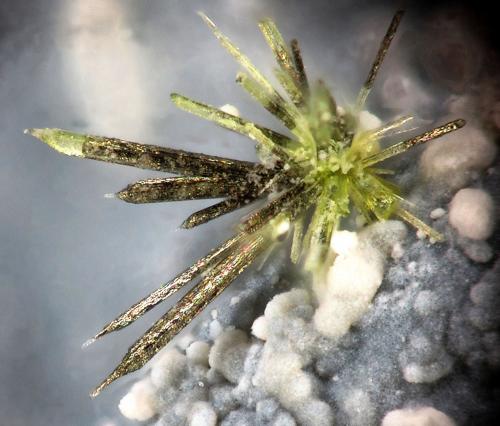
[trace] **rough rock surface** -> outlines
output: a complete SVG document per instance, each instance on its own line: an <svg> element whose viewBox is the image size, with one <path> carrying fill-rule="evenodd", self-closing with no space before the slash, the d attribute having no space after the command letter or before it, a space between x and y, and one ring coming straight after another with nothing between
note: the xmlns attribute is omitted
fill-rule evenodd
<svg viewBox="0 0 500 426"><path fill-rule="evenodd" d="M120 408L127 417L138 419L156 418L156 425L208 424L235 425L406 425L468 425L472 419L485 419L482 424L488 424L494 395L498 395L499 388L485 392L485 383L500 370L500 317L496 308L500 302L500 260L491 270L470 261L459 248L433 244L412 236L403 241L404 252L397 260L390 260L390 246L384 248L387 265L380 288L365 313L352 324L346 333L333 337L326 335L317 326L318 303L308 287L287 289L288 284L276 261L247 278L248 285L226 295L214 314L193 333L200 337L183 350L170 349L160 356L153 367L150 376L137 383L123 399ZM233 319L242 306L255 308L250 315L255 321L241 328L234 328ZM151 388L155 397L143 407L130 410L131 401L144 401L151 396ZM222 330L215 338L211 338L210 328L215 320ZM278 293L267 303L262 303L261 294ZM379 233L371 232L372 241Z"/></svg>

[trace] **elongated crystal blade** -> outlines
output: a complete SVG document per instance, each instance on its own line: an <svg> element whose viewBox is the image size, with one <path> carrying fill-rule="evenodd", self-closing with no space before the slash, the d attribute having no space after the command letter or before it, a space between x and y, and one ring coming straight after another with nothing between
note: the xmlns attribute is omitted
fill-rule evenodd
<svg viewBox="0 0 500 426"><path fill-rule="evenodd" d="M376 175L367 173L362 182L358 181L354 182L351 188L351 196L358 209L370 222L374 219L381 220L387 220L395 211L398 206L398 203L402 200L398 193L398 187Z"/></svg>
<svg viewBox="0 0 500 426"><path fill-rule="evenodd" d="M262 208L251 214L246 220L242 222L241 227L245 231L250 233L254 232L262 227L280 214L286 214L290 220L294 220L297 215L301 213L309 196L309 192L306 190L306 186L302 183L298 183L290 189L284 192Z"/></svg>
<svg viewBox="0 0 500 426"><path fill-rule="evenodd" d="M286 79L287 83L284 88L298 106L304 104L303 94L301 89L300 78L299 74L296 69L292 57L289 52L286 44L281 34L273 21L269 19L265 19L258 24L267 42L274 54L279 65L283 72L289 76L289 79Z"/></svg>
<svg viewBox="0 0 500 426"><path fill-rule="evenodd" d="M192 214L182 223L181 227L185 229L190 229L205 223L243 207L257 198L257 194L249 194L247 195L243 195L239 197L231 197L220 202L198 211Z"/></svg>
<svg viewBox="0 0 500 426"><path fill-rule="evenodd" d="M376 129L369 131L370 137L379 138L389 135L393 134L392 131L399 129L404 125L409 122L415 118L412 116L404 116L389 122Z"/></svg>
<svg viewBox="0 0 500 426"><path fill-rule="evenodd" d="M387 159L400 154L408 150L413 147L443 136L449 133L457 130L463 127L467 123L462 119L457 119L419 135L391 146L363 160L363 164L366 168Z"/></svg>
<svg viewBox="0 0 500 426"><path fill-rule="evenodd" d="M293 103L298 106L302 106L304 102L303 95L299 87L297 86L292 78L286 71L281 68L277 68L273 71L280 84L286 92L289 97Z"/></svg>
<svg viewBox="0 0 500 426"><path fill-rule="evenodd" d="M282 121L285 126L292 130L296 127L295 119L289 111L286 105L282 102L280 98L262 91L255 81L245 73L240 72L237 76L236 81L256 100L267 110L281 121Z"/></svg>
<svg viewBox="0 0 500 426"><path fill-rule="evenodd" d="M332 233L338 222L338 220L341 215L337 203L331 199L328 195L322 194L317 203L316 208L304 240L307 247L307 257L305 261L305 269L311 271L316 271L323 265L328 251Z"/></svg>
<svg viewBox="0 0 500 426"><path fill-rule="evenodd" d="M261 251L264 246L265 238L259 234L253 237L239 249L235 251L222 261L198 284L190 291L171 309L162 317L136 342L129 349L118 366L96 389L91 392L91 397L95 397L106 387L117 379L141 368L161 349L190 322L240 274L251 264Z"/></svg>
<svg viewBox="0 0 500 426"><path fill-rule="evenodd" d="M200 11L199 14L204 21L212 31L221 44L236 60L243 68L247 70L252 77L270 94L275 93L274 89L270 83L252 63L249 58L245 55L230 41L228 37L223 34L209 17Z"/></svg>
<svg viewBox="0 0 500 426"><path fill-rule="evenodd" d="M200 117L214 122L222 127L244 135L270 149L273 154L277 155L281 158L288 158L288 154L280 147L289 143L294 143L289 138L270 129L265 128L209 105L188 98L179 94L173 93L171 98L175 105L184 110Z"/></svg>
<svg viewBox="0 0 500 426"><path fill-rule="evenodd" d="M427 236L433 240L437 242L438 241L440 242L445 240L444 236L422 221L405 209L400 208L394 213L399 217L413 226L418 230L422 232Z"/></svg>
<svg viewBox="0 0 500 426"><path fill-rule="evenodd" d="M26 129L23 133L29 134L39 139L57 151L66 155L72 156L83 157L85 156L84 151L84 145L88 142L89 138L88 136L55 128L54 129L44 128L36 128L32 129Z"/></svg>
<svg viewBox="0 0 500 426"><path fill-rule="evenodd" d="M194 263L194 264L170 281L166 283L143 299L136 303L112 321L104 326L103 329L91 340L95 340L105 335L123 328L127 326L173 294L195 278L209 269L226 253L234 248L247 235L244 233L240 233L227 240Z"/></svg>
<svg viewBox="0 0 500 426"><path fill-rule="evenodd" d="M298 73L300 86L305 96L308 92L309 86L304 64L298 41L296 38L291 41L291 48L294 61L295 67Z"/></svg>
<svg viewBox="0 0 500 426"><path fill-rule="evenodd" d="M294 223L293 228L293 236L290 255L291 260L294 264L298 263L300 256L302 252L302 247L304 235L304 216L300 216Z"/></svg>
<svg viewBox="0 0 500 426"><path fill-rule="evenodd" d="M314 136L318 150L324 149L332 143L332 140L337 141L341 141L345 136L339 125L336 102L327 86L320 80L310 89L311 99L309 106L309 125Z"/></svg>
<svg viewBox="0 0 500 426"><path fill-rule="evenodd" d="M395 35L400 22L404 13L402 10L396 12L381 43L367 78L358 96L356 104L357 110L361 111L363 108L369 93L371 89L384 59L392 41Z"/></svg>
<svg viewBox="0 0 500 426"><path fill-rule="evenodd" d="M250 183L243 180L233 180L231 181L226 178L214 177L171 177L167 178L161 178L144 180L133 183L129 185L124 189L117 193L117 197L124 201L131 203L146 203L216 198L235 195L239 193L245 193L249 192Z"/></svg>
<svg viewBox="0 0 500 426"><path fill-rule="evenodd" d="M120 139L81 134L60 129L29 129L25 131L36 137L63 154L152 170L187 175L209 176L216 175L241 176L251 173L265 173L264 167L258 164L220 157L157 146L126 141Z"/></svg>
<svg viewBox="0 0 500 426"><path fill-rule="evenodd" d="M249 74L259 87L261 91L273 97L278 98L283 102L285 102L281 95L277 92L266 78L252 63L249 58L245 55L230 41L228 37L223 34L216 26L214 22L203 13L199 11L199 14L212 31L221 44L236 60Z"/></svg>

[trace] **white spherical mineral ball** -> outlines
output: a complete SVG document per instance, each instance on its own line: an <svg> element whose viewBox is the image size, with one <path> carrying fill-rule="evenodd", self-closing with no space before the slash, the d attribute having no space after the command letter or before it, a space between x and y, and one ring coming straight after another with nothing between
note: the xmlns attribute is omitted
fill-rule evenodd
<svg viewBox="0 0 500 426"><path fill-rule="evenodd" d="M491 196L485 191L478 189L466 188L457 192L450 203L449 218L449 222L458 232L461 236L476 240L484 240L490 237L494 228L494 204Z"/></svg>
<svg viewBox="0 0 500 426"><path fill-rule="evenodd" d="M268 334L268 326L266 317L264 315L259 317L254 321L254 322L252 326L252 334L258 338L262 340L267 340Z"/></svg>
<svg viewBox="0 0 500 426"><path fill-rule="evenodd" d="M355 232L345 231L335 231L331 239L330 247L334 252L340 255L346 255L353 251L357 247L358 243L358 237Z"/></svg>
<svg viewBox="0 0 500 426"><path fill-rule="evenodd" d="M407 408L395 410L388 412L383 419L381 426L455 426L456 424L450 417L432 407L420 407L416 408Z"/></svg>
<svg viewBox="0 0 500 426"><path fill-rule="evenodd" d="M157 414L157 399L155 395L155 389L151 382L147 380L142 380L134 384L131 389L121 400L119 404L119 409L124 416L132 420L145 421Z"/></svg>
<svg viewBox="0 0 500 426"><path fill-rule="evenodd" d="M196 364L207 365L208 367L208 358L210 347L208 343L201 341L196 341L191 343L186 350L187 359Z"/></svg>

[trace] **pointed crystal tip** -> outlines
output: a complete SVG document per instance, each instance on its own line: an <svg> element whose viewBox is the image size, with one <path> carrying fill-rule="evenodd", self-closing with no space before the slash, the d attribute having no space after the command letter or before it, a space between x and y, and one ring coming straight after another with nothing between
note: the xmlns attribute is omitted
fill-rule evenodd
<svg viewBox="0 0 500 426"><path fill-rule="evenodd" d="M42 138L43 130L44 129L31 128L27 128L29 129L25 129L23 133L31 135L40 139Z"/></svg>
<svg viewBox="0 0 500 426"><path fill-rule="evenodd" d="M196 226L196 222L192 216L192 215L185 219L180 226L181 229L190 229Z"/></svg>
<svg viewBox="0 0 500 426"><path fill-rule="evenodd" d="M36 128L28 128L24 130L24 134L28 134L40 139L43 139L47 134L50 129Z"/></svg>
<svg viewBox="0 0 500 426"><path fill-rule="evenodd" d="M197 13L209 26L213 28L215 27L215 23L202 11L197 11Z"/></svg>
<svg viewBox="0 0 500 426"><path fill-rule="evenodd" d="M85 349L91 345L96 341L96 338L94 337L92 338L91 338L84 342L81 347L83 349Z"/></svg>
<svg viewBox="0 0 500 426"><path fill-rule="evenodd" d="M103 381L93 390L89 393L89 396L93 399L99 395L103 389L107 387L110 384L123 375L124 374L120 374L117 370L115 370Z"/></svg>
<svg viewBox="0 0 500 426"><path fill-rule="evenodd" d="M32 129L26 129L24 133L29 134L39 139L56 150L66 155L82 157L83 155L82 149L87 137L84 135L54 128L53 129L47 128L34 128Z"/></svg>

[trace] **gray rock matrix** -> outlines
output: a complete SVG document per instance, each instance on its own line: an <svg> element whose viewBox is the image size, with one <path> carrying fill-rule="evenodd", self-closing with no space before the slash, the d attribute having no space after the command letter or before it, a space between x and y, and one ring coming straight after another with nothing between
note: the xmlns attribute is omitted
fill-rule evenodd
<svg viewBox="0 0 500 426"><path fill-rule="evenodd" d="M387 264L382 284L368 312L341 339L330 339L317 332L313 320L317 304L305 277L297 278L297 271L291 269L283 253L275 255L261 270L248 274L226 294L190 335L177 341L177 360L159 368L165 375L161 389L156 391L156 425L206 424L237 425L379 425L387 413L401 408L432 407L444 413L458 425L494 424L495 404L500 398L498 374L500 365L500 279L500 259L491 259L486 263L471 259L458 232L448 224L447 213L432 214L434 227L446 234L447 244L433 244L410 233L403 243L403 250ZM498 185L498 176L492 173L479 183L487 189ZM429 213L447 194L437 192L434 200L428 200ZM489 241L494 250L498 245L498 231ZM265 326L259 319L266 317Z"/></svg>
<svg viewBox="0 0 500 426"><path fill-rule="evenodd" d="M377 425L388 411L403 407L431 406L449 415L458 425L491 424L495 403L500 395L498 380L494 380L500 366L499 304L500 300L500 260L486 266L472 263L457 245L436 245L414 238L406 246L403 256L388 266L384 280L370 310L350 332L335 342L321 336L311 323L315 308L306 290L296 289L289 293L283 293L290 285L283 271L284 259L274 259L262 270L246 278L245 283L224 298L209 319L205 320L196 332L196 339L211 346L208 361L189 345L185 351L179 348L179 360L169 365L175 380L167 379L159 392L160 409L156 425L206 424L237 425ZM266 342L249 335L255 318L262 314L269 299L276 293L289 294L288 309L268 325ZM301 358L302 369L293 367L294 357ZM272 356L281 357L280 362L273 362Z"/></svg>

